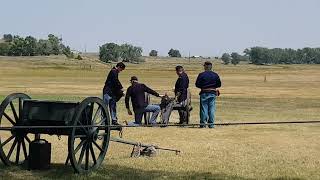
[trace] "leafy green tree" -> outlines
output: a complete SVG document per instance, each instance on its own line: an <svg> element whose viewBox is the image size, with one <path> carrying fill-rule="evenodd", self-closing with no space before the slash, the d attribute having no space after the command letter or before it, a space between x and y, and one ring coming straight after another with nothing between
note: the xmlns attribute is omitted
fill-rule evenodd
<svg viewBox="0 0 320 180"><path fill-rule="evenodd" d="M27 36L25 39L25 46L23 55L28 56L32 56L37 55L37 41L34 37L30 36Z"/></svg>
<svg viewBox="0 0 320 180"><path fill-rule="evenodd" d="M51 44L52 50L50 54L59 55L61 52L60 46L62 39L61 39L56 36L52 34L49 34L48 36L48 40Z"/></svg>
<svg viewBox="0 0 320 180"><path fill-rule="evenodd" d="M67 58L74 58L74 54L71 50L69 46L65 46L67 47L63 46L62 49L63 47L62 52Z"/></svg>
<svg viewBox="0 0 320 180"><path fill-rule="evenodd" d="M112 62L117 62L119 60L120 56L120 49L119 45L118 45L114 43L107 43L101 46L100 45L99 52L99 59L102 61L107 62L114 61Z"/></svg>
<svg viewBox="0 0 320 180"><path fill-rule="evenodd" d="M224 53L221 58L224 64L227 65L230 63L230 55L228 53Z"/></svg>
<svg viewBox="0 0 320 180"><path fill-rule="evenodd" d="M172 57L179 57L180 59L181 55L180 53L179 50L173 49L171 48L168 53L169 56Z"/></svg>
<svg viewBox="0 0 320 180"><path fill-rule="evenodd" d="M4 34L3 36L3 40L6 42L12 42L13 38L14 37L10 34Z"/></svg>
<svg viewBox="0 0 320 180"><path fill-rule="evenodd" d="M246 55L244 56L249 56L250 55L250 51L252 51L248 48L247 48L242 52Z"/></svg>
<svg viewBox="0 0 320 180"><path fill-rule="evenodd" d="M133 50L134 53L132 55L132 59L131 57L132 61L130 61L134 63L137 62L144 62L144 58L143 60L142 55L143 49L140 47L135 46Z"/></svg>
<svg viewBox="0 0 320 180"><path fill-rule="evenodd" d="M41 55L48 56L51 54L52 50L52 44L47 40L41 39L38 41L37 48L37 54Z"/></svg>
<svg viewBox="0 0 320 180"><path fill-rule="evenodd" d="M232 53L231 54L231 59L232 57L231 62L234 66L235 65L239 64L239 63L241 59L241 55L237 54L239 53L234 52Z"/></svg>
<svg viewBox="0 0 320 180"><path fill-rule="evenodd" d="M156 57L158 56L158 52L155 50L151 50L149 54L149 56Z"/></svg>
<svg viewBox="0 0 320 180"><path fill-rule="evenodd" d="M23 38L19 36L14 36L12 41L11 44L9 52L9 55L14 56L20 56L24 55L25 42L24 38Z"/></svg>
<svg viewBox="0 0 320 180"><path fill-rule="evenodd" d="M266 53L266 48L260 47L254 47L252 48L248 51L251 63L256 64L261 64L265 63L266 59L267 58L265 54L266 54L265 51Z"/></svg>
<svg viewBox="0 0 320 180"><path fill-rule="evenodd" d="M130 62L130 54L133 52L131 52L133 48L133 46L129 44L122 44L119 49L120 57L121 58L123 62Z"/></svg>
<svg viewBox="0 0 320 180"><path fill-rule="evenodd" d="M124 44L120 46L120 56L122 60L122 61L127 62L141 62L142 60L142 49L141 47L137 47L130 44Z"/></svg>
<svg viewBox="0 0 320 180"><path fill-rule="evenodd" d="M8 56L9 55L10 47L10 43L0 43L0 56Z"/></svg>

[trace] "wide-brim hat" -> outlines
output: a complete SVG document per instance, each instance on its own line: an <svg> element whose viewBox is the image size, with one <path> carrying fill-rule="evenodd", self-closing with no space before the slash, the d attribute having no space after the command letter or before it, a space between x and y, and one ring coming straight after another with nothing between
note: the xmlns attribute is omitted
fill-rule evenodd
<svg viewBox="0 0 320 180"><path fill-rule="evenodd" d="M130 81L138 81L138 78L136 76L132 76L130 79Z"/></svg>

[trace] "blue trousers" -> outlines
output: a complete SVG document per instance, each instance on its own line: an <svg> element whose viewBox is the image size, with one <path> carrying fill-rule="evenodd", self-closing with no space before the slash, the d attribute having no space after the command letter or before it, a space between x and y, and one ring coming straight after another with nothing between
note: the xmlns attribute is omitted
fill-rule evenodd
<svg viewBox="0 0 320 180"><path fill-rule="evenodd" d="M110 95L106 94L105 94L103 98L105 103L108 105L111 117L111 118L113 122L118 120L117 115L117 107L115 98L112 98Z"/></svg>
<svg viewBox="0 0 320 180"><path fill-rule="evenodd" d="M201 94L200 95L200 121L201 127L205 127L205 124L208 123L209 128L213 128L214 127L215 113L216 108L215 105L216 95L212 93L203 93Z"/></svg>
<svg viewBox="0 0 320 180"><path fill-rule="evenodd" d="M152 112L152 115L150 119L149 124L157 124L157 122L156 121L159 114L161 110L159 105L148 105L148 106L142 109L137 110L136 109L134 113L135 117L135 122L133 123L128 124L131 125L135 124L140 125L142 121L143 114L146 112Z"/></svg>

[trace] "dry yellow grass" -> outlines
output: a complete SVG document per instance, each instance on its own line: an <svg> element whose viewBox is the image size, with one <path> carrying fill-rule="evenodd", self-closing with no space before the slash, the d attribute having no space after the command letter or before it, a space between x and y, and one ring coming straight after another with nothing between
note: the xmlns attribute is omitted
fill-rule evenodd
<svg viewBox="0 0 320 180"><path fill-rule="evenodd" d="M14 167L8 168L0 163L0 171L2 178L25 179L53 179L57 178L68 179L96 178L103 179L162 179L166 178L187 179L320 179L320 143L318 139L320 135L319 125L269 125L265 126L233 127L218 127L214 130L191 128L142 128L125 130L125 138L156 144L166 147L175 147L180 149L184 152L179 156L164 151L156 158L141 158L135 159L129 158L131 147L124 145L111 143L109 151L102 168L88 176L74 175L70 167L66 168L63 165L66 155L67 142L65 138L59 141L55 136L45 136L53 145L52 160L55 166L52 170L43 172L29 171ZM292 65L258 66L246 64L225 66L218 62L214 62L214 69L220 74L223 84L222 95L218 100L217 122L248 121L259 121L268 120L272 121L289 120L319 120L320 104L320 65ZM100 96L106 75L111 66L102 64L92 57L81 61L70 61L58 56L52 57L14 58L0 57L0 99L13 92L24 92L35 98L79 101L88 96ZM194 109L191 116L192 123L198 123L198 91L193 85L197 75L202 69L202 60L175 60L163 58L159 60L147 59L146 63L139 65L129 64L126 70L119 76L125 87L129 86L129 79L131 75L136 75L143 82L162 93L170 91L174 85L176 78L174 66L181 63L189 73ZM126 120L133 119L125 113L123 99L119 105L119 119ZM172 115L172 121L177 121L177 112ZM153 97L154 103L159 100ZM263 82L266 75L267 81Z"/></svg>

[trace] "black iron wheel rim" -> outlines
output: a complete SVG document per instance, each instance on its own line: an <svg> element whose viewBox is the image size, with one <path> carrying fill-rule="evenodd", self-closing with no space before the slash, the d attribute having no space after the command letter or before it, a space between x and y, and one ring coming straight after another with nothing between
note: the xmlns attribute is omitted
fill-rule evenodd
<svg viewBox="0 0 320 180"><path fill-rule="evenodd" d="M13 165L19 165L23 163L28 157L29 144L31 141L24 129L14 130L3 132L1 132L0 137L0 157L3 163L8 166ZM32 99L28 95L21 93L15 93L7 96L3 101L0 106L0 126L9 126L13 127L16 125L21 125L22 121L22 117L23 101L27 99Z"/></svg>
<svg viewBox="0 0 320 180"><path fill-rule="evenodd" d="M104 125L107 127L101 128L96 128L92 127L84 128L72 128L72 131L69 137L68 146L69 156L73 167L76 173L88 173L95 169L99 167L104 159L108 148L110 137L110 118L109 113L106 107L101 99L93 97L89 97L82 101L78 107L73 121L73 125ZM89 108L87 107L93 107L92 113L87 112ZM87 122L81 122L81 116L82 118L85 113L84 118ZM96 119L101 119L97 123ZM100 115L102 117L95 118Z"/></svg>

